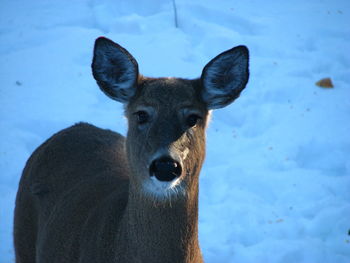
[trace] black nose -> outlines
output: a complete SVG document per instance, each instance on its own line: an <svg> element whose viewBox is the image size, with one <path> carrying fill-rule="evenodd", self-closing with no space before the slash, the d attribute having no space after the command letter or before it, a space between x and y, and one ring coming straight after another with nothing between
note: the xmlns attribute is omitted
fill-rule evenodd
<svg viewBox="0 0 350 263"><path fill-rule="evenodd" d="M182 169L180 163L168 157L163 157L153 161L150 167L150 176L155 176L158 180L163 181L171 181L177 177L181 176Z"/></svg>

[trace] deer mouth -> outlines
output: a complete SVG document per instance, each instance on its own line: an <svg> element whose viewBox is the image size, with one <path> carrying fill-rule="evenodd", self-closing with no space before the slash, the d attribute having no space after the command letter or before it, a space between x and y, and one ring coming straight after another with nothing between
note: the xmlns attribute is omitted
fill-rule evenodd
<svg viewBox="0 0 350 263"><path fill-rule="evenodd" d="M182 168L180 163L176 161L169 157L162 157L153 161L151 165L150 166L149 172L151 177L153 177L153 176L160 181L165 182L169 182L181 176L182 172Z"/></svg>

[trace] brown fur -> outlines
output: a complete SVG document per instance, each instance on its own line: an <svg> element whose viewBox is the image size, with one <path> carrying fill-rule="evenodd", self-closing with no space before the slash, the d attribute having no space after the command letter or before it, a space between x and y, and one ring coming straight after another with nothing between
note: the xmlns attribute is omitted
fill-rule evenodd
<svg viewBox="0 0 350 263"><path fill-rule="evenodd" d="M198 177L200 168L204 158L205 120L200 124L196 127L197 133L192 144L198 147L193 149L194 154L185 168L192 173L187 176L188 192L181 200L157 201L143 195L140 190L128 191L129 173L134 184L129 187L140 188L141 181L134 166L130 171L126 160L125 139L118 134L83 123L71 127L56 134L35 151L25 167L16 202L15 221L15 242L17 262L111 262L115 259L119 262L202 262L198 241ZM147 139L133 134L137 128L131 124L128 132L129 160L138 160L153 153L160 147L170 144L184 135L188 141L186 133L179 123L179 129L167 130L163 127L174 126L177 116L170 116L177 113L178 101L188 105L197 105L194 96L195 90L189 81L181 80L182 85L173 80L158 80L142 81L140 90L126 110L126 115L132 120L131 112L134 106L140 104L155 105L159 110L159 120L148 133ZM198 103L197 107L207 114L206 110ZM140 145L140 148L131 149L133 145ZM174 145L180 148L184 145Z"/></svg>
<svg viewBox="0 0 350 263"><path fill-rule="evenodd" d="M190 80L171 78L150 79L138 76L137 69L130 69L127 76L135 76L138 82L127 88L125 83L135 83L130 79L113 91L113 74L105 74L115 60L108 61L110 55L116 50L118 63L122 65L137 66L136 61L121 47L102 38L100 49L93 61L98 65L93 67L95 77L107 95L123 102L127 101L125 112L128 122L127 138L109 130L104 130L85 123L79 123L52 136L32 154L25 167L20 183L16 201L14 225L14 238L16 263L45 262L56 263L96 262L171 263L199 263L203 261L198 242L198 185L199 175L205 155L205 130L207 123L209 102L203 100L202 92L204 87L202 79ZM159 193L156 188L146 189L145 185L150 181L149 164L159 151L180 160L182 164L181 182L174 192ZM146 125L140 125L135 114L140 108L149 111L151 117ZM214 91L212 97L219 93L215 106L228 104L223 92ZM193 128L188 126L187 117L194 113L201 117ZM215 77L222 81L228 78L221 74L219 66L215 65ZM240 89L226 96L236 98L245 86L246 81ZM219 83L206 75L206 82ZM125 79L124 75L117 75L116 79ZM227 72L226 60L218 57L226 63L223 71ZM129 59L133 63L124 63L124 59ZM117 74L123 74L124 69Z"/></svg>

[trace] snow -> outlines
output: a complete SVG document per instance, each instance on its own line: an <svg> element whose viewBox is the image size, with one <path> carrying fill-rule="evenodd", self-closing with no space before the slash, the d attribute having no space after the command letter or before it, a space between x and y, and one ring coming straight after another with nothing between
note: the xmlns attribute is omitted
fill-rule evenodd
<svg viewBox="0 0 350 263"><path fill-rule="evenodd" d="M239 99L226 108L215 111L207 133L207 155L200 182L200 212L199 224L201 248L206 262L212 263L231 262L306 262L341 263L350 262L350 121L350 2L346 0L242 1L176 0L179 28L175 28L172 1L105 0L47 1L1 0L0 5L0 218L0 263L14 262L12 239L12 226L14 202L21 171L32 151L55 132L79 121L86 121L103 128L109 128L125 134L126 122L122 114L122 106L106 97L98 88L92 77L90 67L94 40L100 36L106 36L123 46L137 59L141 73L148 76L173 76L189 78L199 77L206 63L220 53L235 46L246 45L250 50L250 81ZM334 89L323 89L314 85L319 79L331 76Z"/></svg>

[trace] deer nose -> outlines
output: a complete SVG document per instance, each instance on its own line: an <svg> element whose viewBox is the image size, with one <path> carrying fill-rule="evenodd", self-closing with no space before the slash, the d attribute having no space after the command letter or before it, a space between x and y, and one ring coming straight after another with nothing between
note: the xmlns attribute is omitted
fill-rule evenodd
<svg viewBox="0 0 350 263"><path fill-rule="evenodd" d="M153 161L150 167L150 176L154 176L160 181L171 181L181 175L182 169L180 163L176 161L169 157L162 157Z"/></svg>

